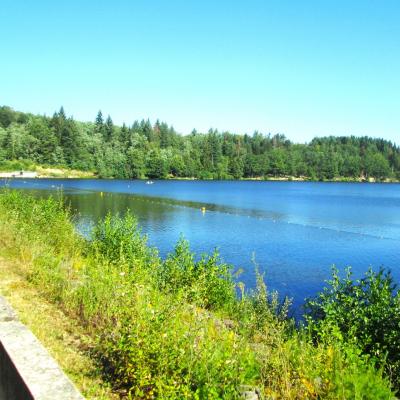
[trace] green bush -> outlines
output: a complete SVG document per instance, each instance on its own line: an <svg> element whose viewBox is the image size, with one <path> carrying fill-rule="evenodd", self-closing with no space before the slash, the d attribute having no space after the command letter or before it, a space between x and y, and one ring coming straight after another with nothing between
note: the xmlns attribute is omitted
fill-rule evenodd
<svg viewBox="0 0 400 400"><path fill-rule="evenodd" d="M265 282L264 275L259 273L258 265L255 263L256 283L255 288L247 295L242 292L242 300L241 305L244 310L241 320L245 320L248 330L251 326L252 331L264 331L266 326L269 330L272 324L274 326L279 326L283 325L287 328L291 328L291 322L288 318L289 309L291 304L291 299L286 297L282 302L277 291L269 291ZM246 317L250 317L252 320L246 320Z"/></svg>
<svg viewBox="0 0 400 400"><path fill-rule="evenodd" d="M131 310L130 318L117 328L103 332L101 338L101 354L118 384L127 389L132 398L195 399L238 398L238 387L242 384L253 384L257 377L257 365L254 361L254 355L249 346L240 336L219 325L213 317L202 310L188 305L173 297L163 295L158 292L141 293Z"/></svg>
<svg viewBox="0 0 400 400"><path fill-rule="evenodd" d="M216 310L224 308L229 308L235 300L235 285L231 271L231 266L220 262L219 256L216 251L210 256L203 255L199 261L195 261L195 255L190 251L189 244L186 240L181 239L177 244L173 253L170 254L158 270L157 278L160 289L172 293L181 293L189 303L195 304L204 308Z"/></svg>
<svg viewBox="0 0 400 400"><path fill-rule="evenodd" d="M352 344L361 349L363 353L371 356L380 366L384 366L395 385L399 388L400 364L400 294L397 290L390 272L381 269L376 273L370 268L363 279L352 280L351 268L347 268L345 277L340 277L337 269L333 269L333 275L326 288L313 299L308 301L306 307L306 318L313 336L321 340L337 340L341 342Z"/></svg>
<svg viewBox="0 0 400 400"><path fill-rule="evenodd" d="M155 257L154 251L146 245L147 238L142 235L136 220L129 211L123 217L107 215L104 219L98 221L92 232L91 249L96 257L101 257L115 264L130 264L133 269L136 265L140 260L142 268L146 262L154 261Z"/></svg>

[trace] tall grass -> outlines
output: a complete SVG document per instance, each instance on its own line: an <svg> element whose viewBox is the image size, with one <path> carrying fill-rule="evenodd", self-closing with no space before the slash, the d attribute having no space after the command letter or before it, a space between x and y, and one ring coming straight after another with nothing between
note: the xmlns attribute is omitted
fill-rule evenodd
<svg viewBox="0 0 400 400"><path fill-rule="evenodd" d="M374 365L372 359L362 355L356 346L344 344L338 340L317 340L305 329L296 329L286 316L288 304L281 304L276 295L269 292L262 277L258 274L257 287L249 292L242 288L241 296L237 296L237 288L229 265L222 263L216 253L196 260L185 240L178 241L174 251L164 261L159 258L156 250L149 247L133 216L118 217L109 215L96 226L90 241L83 240L75 231L70 214L60 198L36 199L20 193L7 190L0 192L0 246L2 256L25 261L22 273L48 297L77 319L96 340L95 353L115 387L129 398L154 399L237 399L245 388L254 388L263 399L393 399L389 382Z"/></svg>

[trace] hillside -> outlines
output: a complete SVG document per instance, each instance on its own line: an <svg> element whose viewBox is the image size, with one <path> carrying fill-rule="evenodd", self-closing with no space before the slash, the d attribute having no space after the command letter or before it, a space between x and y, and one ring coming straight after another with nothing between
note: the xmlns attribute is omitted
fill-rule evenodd
<svg viewBox="0 0 400 400"><path fill-rule="evenodd" d="M7 106L1 106L0 111L0 170L23 169L28 165L32 165L93 172L100 177L110 177L128 179L141 178L162 179L170 177L181 178L189 177L200 179L252 179L256 178L277 179L348 180L400 180L400 148L393 143L382 139L350 136L314 138L309 144L294 144L283 135L268 135L257 132L241 135L209 129L208 133L199 133L194 130L190 135L184 136L177 133L172 126L157 120L153 125L149 120L135 121L130 125L116 126L109 115L105 120L100 111L93 123L76 121L67 116L63 108L49 117L18 112Z"/></svg>

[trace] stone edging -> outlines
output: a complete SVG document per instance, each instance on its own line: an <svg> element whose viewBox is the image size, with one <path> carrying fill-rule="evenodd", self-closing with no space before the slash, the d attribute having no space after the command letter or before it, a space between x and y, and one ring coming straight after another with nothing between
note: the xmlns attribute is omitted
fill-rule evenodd
<svg viewBox="0 0 400 400"><path fill-rule="evenodd" d="M0 296L0 400L17 400L21 399L48 400L84 400L84 398L65 374L56 362L29 329L19 321L14 311L5 299Z"/></svg>

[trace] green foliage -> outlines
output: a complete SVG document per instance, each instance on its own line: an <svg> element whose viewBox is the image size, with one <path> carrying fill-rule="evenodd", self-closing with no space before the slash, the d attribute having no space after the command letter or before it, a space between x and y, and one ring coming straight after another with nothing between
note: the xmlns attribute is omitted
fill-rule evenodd
<svg viewBox="0 0 400 400"><path fill-rule="evenodd" d="M18 123L22 124L26 123L29 114L25 114L21 112L16 112L11 108L7 106L0 106L0 127L6 128L8 127L13 123Z"/></svg>
<svg viewBox="0 0 400 400"><path fill-rule="evenodd" d="M74 275L73 267L75 258L83 249L83 240L75 234L74 226L69 222L71 217L68 210L64 208L64 204L61 194L58 198L38 199L28 196L23 196L17 192L5 190L0 195L1 222L6 228L7 234L2 236L0 243L0 248L4 247L8 254L18 258L31 267L25 271L28 279L42 287L48 297L54 300L59 300L63 295ZM30 250L26 247L40 239L42 242L40 248L34 247Z"/></svg>
<svg viewBox="0 0 400 400"><path fill-rule="evenodd" d="M4 160L0 162L0 171L10 171L10 172L14 171L31 170L35 170L35 165L29 160L16 160L12 161Z"/></svg>
<svg viewBox="0 0 400 400"><path fill-rule="evenodd" d="M288 338L279 330L275 330L257 340L257 357L261 367L261 379L263 386L267 388L266 392L267 398L297 399L318 399L345 400L349 399L394 400L394 396L388 388L388 380L382 377L382 371L376 369L371 361L362 356L357 348L351 346L347 347L322 343L316 345L312 343L305 332L292 332Z"/></svg>
<svg viewBox="0 0 400 400"><path fill-rule="evenodd" d="M110 262L116 264L126 264L135 269L135 264L140 260L141 263L150 263L155 256L154 252L146 244L146 238L142 236L137 224L136 219L128 212L123 218L109 214L94 227L92 235L92 239L90 247L96 258L105 258Z"/></svg>
<svg viewBox="0 0 400 400"><path fill-rule="evenodd" d="M189 303L197 305L206 309L221 309L225 307L229 307L234 301L235 297L235 286L231 272L231 266L220 262L218 253L216 252L210 256L202 256L199 261L195 261L195 256L190 251L188 242L182 238L176 245L174 253L170 254L162 265L158 272L158 284L161 289L171 293L180 294Z"/></svg>
<svg viewBox="0 0 400 400"><path fill-rule="evenodd" d="M149 153L146 164L146 170L147 170L146 174L149 178L156 179L166 179L168 172L168 162L165 157L162 157L162 153L158 151L154 150Z"/></svg>
<svg viewBox="0 0 400 400"><path fill-rule="evenodd" d="M254 363L254 356L246 343L239 337L225 328L217 325L215 320L201 310L178 301L175 297L163 296L158 291L144 294L142 290L132 310L134 321L125 323L118 331L107 332L102 338L108 343L101 352L107 364L111 363L115 377L122 386L127 386L132 398L202 399L207 398L237 398L239 384L252 383L257 373Z"/></svg>
<svg viewBox="0 0 400 400"><path fill-rule="evenodd" d="M235 286L230 267L220 262L216 253L196 260L184 239L178 242L175 251L163 262L153 249L148 248L134 218L128 214L121 218L108 216L96 226L89 241L83 239L75 232L68 209L64 208L62 198L37 199L17 191L0 191L0 256L17 259L21 271L51 300L57 302L63 310L76 318L98 342L92 352L101 363L104 372L121 394L133 399L239 399L243 386L256 387L265 398L284 399L393 399L387 378L382 376L382 368L362 353L359 346L350 341L330 339L332 335L319 335L317 342L309 332L318 331L298 329L287 318L288 303L279 301L277 294L269 292L262 276L257 273L257 287L248 293L240 283L241 296L235 296ZM369 299L392 287L385 274L377 278L369 278L374 288ZM385 301L373 310L382 314ZM345 336L337 328L333 337ZM332 313L341 321L346 322L342 315ZM393 312L391 300L386 296L390 308ZM349 308L340 306L345 313Z"/></svg>
<svg viewBox="0 0 400 400"><path fill-rule="evenodd" d="M67 117L62 107L52 118L21 113L4 106L0 108L0 160L30 160L34 163L94 171L102 178L111 177L125 179L139 178L164 179L171 177L192 177L202 179L229 179L283 177L309 178L315 180L375 180L400 179L400 148L389 141L364 137L331 137L315 138L308 144L294 144L279 134L273 136L255 132L252 136L233 134L212 129L203 134L193 131L191 135L184 136L177 134L172 126L157 120L153 126L149 120L136 121L130 126L116 126L109 115L104 122L103 115L100 110L93 123L79 122Z"/></svg>
<svg viewBox="0 0 400 400"><path fill-rule="evenodd" d="M249 296L245 297L243 294L241 299L247 301L247 307L250 307L250 313L247 309L247 314L251 316L254 324L253 329L255 331L262 331L265 327L272 323L277 324L287 321L289 309L292 301L288 298L285 298L283 302L280 301L278 293L276 291L270 292L267 287L264 278L264 276L259 273L257 264L256 266L256 285L255 289L251 291Z"/></svg>
<svg viewBox="0 0 400 400"><path fill-rule="evenodd" d="M315 298L308 301L306 318L313 336L321 340L336 340L356 346L364 353L372 357L380 366L385 367L395 385L399 388L400 364L400 295L396 288L390 273L382 269L377 272L369 269L364 278L353 280L350 268L348 268L345 277L341 278L338 273L337 269L333 269L333 275L326 288Z"/></svg>

